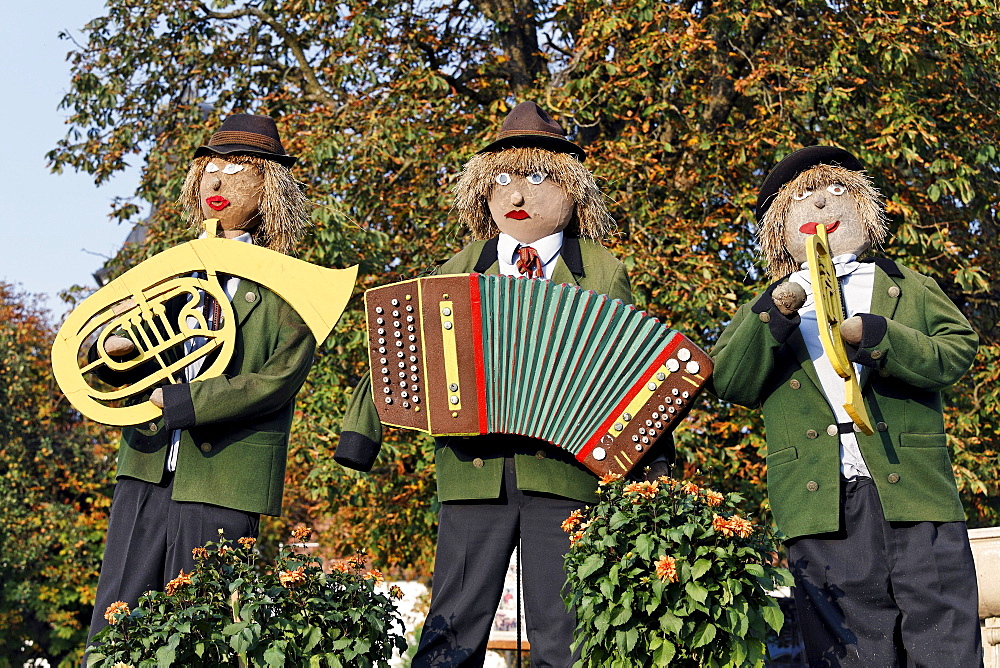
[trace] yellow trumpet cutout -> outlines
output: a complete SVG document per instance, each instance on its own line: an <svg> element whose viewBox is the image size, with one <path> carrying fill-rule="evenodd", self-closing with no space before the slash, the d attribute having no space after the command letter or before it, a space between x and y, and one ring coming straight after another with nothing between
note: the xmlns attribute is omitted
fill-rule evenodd
<svg viewBox="0 0 1000 668"><path fill-rule="evenodd" d="M845 403L843 407L856 425L867 435L873 434L874 430L865 406L854 367L848 357L846 347L840 333L841 324L845 318L839 285L831 257L827 233L824 225L817 225L816 233L807 240L806 251L815 302L819 334L822 345L836 373L845 380Z"/></svg>
<svg viewBox="0 0 1000 668"><path fill-rule="evenodd" d="M105 403L140 397L164 382L177 382L175 376L193 362L218 351L216 358L197 376L202 379L221 375L233 356L237 326L232 306L216 274L222 273L254 281L275 293L292 307L310 329L318 345L323 343L341 316L352 293L358 268L328 269L258 246L214 237L216 219L205 221L208 237L184 243L149 258L88 297L66 319L56 336L52 350L52 365L56 381L73 406L88 418L109 425L133 425L157 419L163 411L147 400L115 408ZM103 367L118 373L134 372L141 364L156 369L121 389L99 390L89 384L87 375ZM115 332L127 334L137 349L127 360L115 359L105 351L104 342ZM215 297L222 311L222 326L211 331L199 305L202 293ZM82 345L97 332L96 360L79 363ZM186 295L186 302L174 321L168 316L165 305L170 300ZM176 350L192 337L207 339L201 347L178 357ZM192 276L195 272L204 272L205 278ZM164 355L173 348L174 356Z"/></svg>

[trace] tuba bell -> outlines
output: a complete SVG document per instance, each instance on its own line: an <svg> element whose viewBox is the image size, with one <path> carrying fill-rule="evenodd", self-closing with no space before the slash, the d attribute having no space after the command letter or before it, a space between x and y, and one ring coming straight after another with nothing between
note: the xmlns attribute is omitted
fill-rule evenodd
<svg viewBox="0 0 1000 668"><path fill-rule="evenodd" d="M56 336L52 349L52 366L57 383L72 405L88 418L109 425L125 426L155 420L163 411L142 396L161 384L178 381L180 372L189 365L217 353L198 377L202 379L222 375L234 353L237 325L232 306L219 279L220 273L256 281L281 297L299 314L320 346L340 318L353 291L358 268L327 269L265 248L218 238L210 233L208 237L181 244L147 259L91 295L69 314ZM106 353L103 343L115 333L127 336L135 345L135 351L122 360ZM130 384L111 391L92 386L88 376L103 369L120 375ZM222 312L221 327L211 331L199 305L203 295L214 297ZM97 341L90 359L81 359L82 346L97 333ZM168 315L167 302L177 299L186 300L176 317ZM184 344L195 337L202 337L205 344L188 352ZM206 221L206 228L215 229L215 219Z"/></svg>

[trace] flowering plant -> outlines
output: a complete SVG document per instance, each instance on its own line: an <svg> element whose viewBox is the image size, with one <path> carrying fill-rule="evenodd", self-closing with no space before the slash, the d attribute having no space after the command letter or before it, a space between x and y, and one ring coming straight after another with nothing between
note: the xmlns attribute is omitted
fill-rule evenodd
<svg viewBox="0 0 1000 668"><path fill-rule="evenodd" d="M578 633L575 645L581 652L580 666L733 666L762 665L765 655L768 626L778 632L784 619L777 603L767 592L792 581L789 572L772 564L777 541L772 531L738 515L736 505L743 500L738 494L723 494L664 476L650 482L632 482L612 474L602 479L597 505L573 513L563 524L573 545L564 560L567 573L566 603L575 609Z"/></svg>
<svg viewBox="0 0 1000 668"><path fill-rule="evenodd" d="M384 580L379 570L367 570L363 553L335 565L326 574L319 559L296 553L293 545L280 548L273 569L259 568L253 538L240 538L237 546L222 538L218 542L194 549L195 566L191 574L183 571L160 592L146 592L132 611L125 602L114 602L104 614L110 624L94 637L88 666L104 668L152 666L352 666L387 666L394 648L403 651L407 643L392 627L399 617L392 599L403 596L398 587L391 587L387 595L375 590ZM312 532L301 526L293 531L293 540L301 544Z"/></svg>

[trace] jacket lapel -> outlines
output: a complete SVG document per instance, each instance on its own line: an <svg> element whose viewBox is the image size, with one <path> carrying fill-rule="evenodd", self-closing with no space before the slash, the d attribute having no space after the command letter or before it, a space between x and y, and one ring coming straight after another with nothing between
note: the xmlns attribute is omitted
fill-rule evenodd
<svg viewBox="0 0 1000 668"><path fill-rule="evenodd" d="M260 303L261 297L261 290L259 285L248 279L241 278L233 295L232 304L238 327L242 326L246 319L252 311Z"/></svg>

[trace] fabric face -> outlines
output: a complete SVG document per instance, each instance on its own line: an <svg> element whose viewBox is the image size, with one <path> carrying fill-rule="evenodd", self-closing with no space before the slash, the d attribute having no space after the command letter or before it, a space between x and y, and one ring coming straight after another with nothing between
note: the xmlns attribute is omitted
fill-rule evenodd
<svg viewBox="0 0 1000 668"><path fill-rule="evenodd" d="M567 192L544 174L538 173L523 176L515 174L500 173L489 197L488 204L491 216L500 230L523 244L531 244L537 240L566 229L573 217L575 204Z"/></svg>
<svg viewBox="0 0 1000 668"><path fill-rule="evenodd" d="M232 163L220 157L214 157L207 165L200 181L199 192L202 214L206 219L215 218L219 220L219 225L225 236L232 238L246 231L255 231L261 224L260 206L263 189L263 178L253 165Z"/></svg>
<svg viewBox="0 0 1000 668"><path fill-rule="evenodd" d="M792 201L784 225L785 242L792 257L800 264L806 261L806 244L809 237L816 233L817 225L824 225L828 235L832 256L847 254L862 255L871 245L871 240L862 221L857 203L853 195L841 184L831 183L813 190L792 193Z"/></svg>

